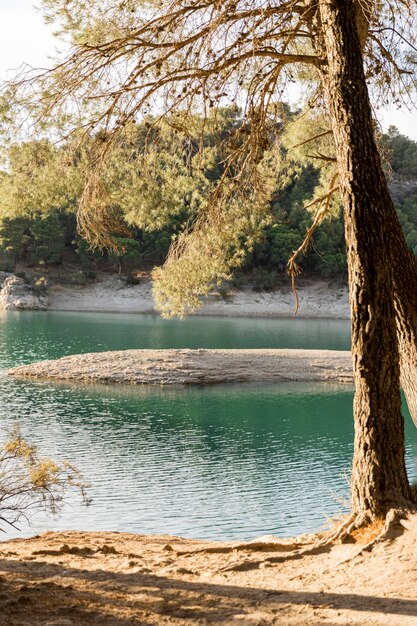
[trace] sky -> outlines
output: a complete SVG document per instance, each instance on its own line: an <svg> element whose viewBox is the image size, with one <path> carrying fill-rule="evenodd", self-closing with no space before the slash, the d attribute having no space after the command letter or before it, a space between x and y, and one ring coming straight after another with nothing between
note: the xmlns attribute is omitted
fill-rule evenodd
<svg viewBox="0 0 417 626"><path fill-rule="evenodd" d="M20 67L23 63L27 63L34 67L46 67L51 64L51 58L54 54L57 44L53 37L53 28L44 24L42 15L36 8L36 1L32 0L0 0L0 79L4 80L13 75L13 71ZM417 141L417 110L410 113L403 110L389 109L385 109L378 112L378 118L384 130L391 124L397 126L402 133Z"/></svg>

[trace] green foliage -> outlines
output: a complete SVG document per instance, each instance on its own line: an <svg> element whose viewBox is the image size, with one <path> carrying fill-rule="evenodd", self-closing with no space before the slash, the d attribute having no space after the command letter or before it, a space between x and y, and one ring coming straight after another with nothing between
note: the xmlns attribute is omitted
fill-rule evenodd
<svg viewBox="0 0 417 626"><path fill-rule="evenodd" d="M4 217L0 222L0 245L3 253L15 263L20 259L24 259L27 258L28 249L30 238L30 226L31 220L26 217L15 217L17 218Z"/></svg>
<svg viewBox="0 0 417 626"><path fill-rule="evenodd" d="M417 188L414 188L414 191L409 190L409 195L397 201L397 210L400 222L404 231L407 243L410 248L417 257Z"/></svg>
<svg viewBox="0 0 417 626"><path fill-rule="evenodd" d="M105 181L107 197L106 201L120 209L127 224L148 231L160 230L169 225L172 219L182 213L193 214L199 209L206 199L210 183L205 174L206 168L211 173L215 156L209 147L205 148L197 166L196 162L197 146L179 130L174 131L168 124L160 123L153 131L153 143L145 149L147 139L144 135L145 126L131 126L125 129L123 137L113 146L106 169Z"/></svg>
<svg viewBox="0 0 417 626"><path fill-rule="evenodd" d="M412 141L403 135L401 135L396 127L390 126L387 134L383 136L383 141L391 167L396 177L402 177L409 180L417 180L417 142Z"/></svg>
<svg viewBox="0 0 417 626"><path fill-rule="evenodd" d="M75 250L80 260L81 268L84 272L96 271L97 267L97 262L103 257L103 253L96 249L92 249L90 245L84 240L78 237L77 237L74 242L76 245ZM75 232L73 237L76 237Z"/></svg>
<svg viewBox="0 0 417 626"><path fill-rule="evenodd" d="M32 264L40 263L45 265L50 264L58 264L61 260L64 247L64 232L59 216L55 211L46 215L33 220L30 229L31 240L28 247L29 259Z"/></svg>
<svg viewBox="0 0 417 626"><path fill-rule="evenodd" d="M46 265L60 263L65 244L65 238L63 226L58 213L53 210L50 214L39 214L33 217L7 217L0 221L0 246L5 255L15 262L22 260L31 265L40 264Z"/></svg>
<svg viewBox="0 0 417 626"><path fill-rule="evenodd" d="M180 114L156 126L152 118L126 127L109 151L104 170L101 202L119 215L131 234L113 234L114 247L107 250L93 248L76 234L75 212L79 204L86 168L94 155L101 136L87 137L84 144L54 146L45 140L12 145L7 154L7 167L0 175L0 250L5 268L12 271L16 262L46 266L60 263L66 247L79 255L81 272L62 276L61 282L79 287L96 276L99 265L110 263L121 273L168 260L167 268L156 271L158 300L166 316L176 312L182 315L198 306L199 298L223 281L243 273L251 274L256 288L273 289L277 274L285 274L289 256L300 246L317 205L305 208L328 189L334 178L333 146L326 117L320 114L308 117L304 112L298 118L283 105L288 122L280 150L270 151L267 145L258 163L243 172L238 186L226 177L221 200L208 221L205 215L208 199L225 170L227 157L222 141L243 124L238 107L219 109L203 123L199 115L187 120L187 130ZM417 144L391 128L382 138L383 149L391 161L391 189L408 245L417 256ZM315 232L309 252L298 261L305 273L325 278L345 275L344 230L338 195L333 198L327 215ZM170 308L166 303L170 297L176 304Z"/></svg>
<svg viewBox="0 0 417 626"><path fill-rule="evenodd" d="M269 221L269 200L276 183L277 169L277 160L274 154L265 151L262 159L256 165L255 169L250 165L243 163L242 178L237 181L233 179L224 179L221 197L212 204L210 214L197 221L192 231L183 233L178 237L165 265L153 273L155 302L162 315L168 317L175 315L181 317L196 310L201 304L201 296L207 295L214 286L229 278L234 269L241 267L247 250L252 248L260 235L262 229Z"/></svg>
<svg viewBox="0 0 417 626"><path fill-rule="evenodd" d="M126 266L138 263L140 258L140 244L136 239L119 237L114 239L115 247L109 253L109 259L116 262L118 267L119 275L121 275L123 270Z"/></svg>
<svg viewBox="0 0 417 626"><path fill-rule="evenodd" d="M277 286L278 278L277 272L268 270L262 267L258 267L252 271L251 276L252 285L254 290L259 292L264 291L271 291Z"/></svg>
<svg viewBox="0 0 417 626"><path fill-rule="evenodd" d="M43 214L47 214L53 210L68 211L75 211L77 202L82 190L83 176L84 170L80 158L76 161L72 152L69 147L56 148L52 143L46 140L41 140L12 145L7 149L6 160L7 169L0 178L0 216L5 217L31 217Z"/></svg>

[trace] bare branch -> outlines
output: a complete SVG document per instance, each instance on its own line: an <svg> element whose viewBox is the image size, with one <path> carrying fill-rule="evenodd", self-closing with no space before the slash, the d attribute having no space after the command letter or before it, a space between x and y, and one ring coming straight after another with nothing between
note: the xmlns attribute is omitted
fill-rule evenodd
<svg viewBox="0 0 417 626"><path fill-rule="evenodd" d="M338 176L336 172L331 181L330 188L327 193L311 202L305 206L306 209L310 208L316 204L320 204L320 205L315 215L311 226L307 228L305 238L299 247L294 251L289 260L287 266L288 273L291 277L293 291L295 296L296 304L294 315L295 318L299 309L299 300L295 282L296 277L301 273L301 269L296 262L297 258L308 249L315 231L329 211L330 201L332 196L339 188L339 186L333 186Z"/></svg>

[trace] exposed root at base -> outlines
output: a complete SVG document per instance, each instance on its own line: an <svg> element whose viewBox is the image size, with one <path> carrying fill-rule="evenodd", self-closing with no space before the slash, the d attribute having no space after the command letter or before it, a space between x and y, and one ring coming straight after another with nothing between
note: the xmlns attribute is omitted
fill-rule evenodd
<svg viewBox="0 0 417 626"><path fill-rule="evenodd" d="M376 520L368 513L351 513L331 531L325 535L321 534L314 539L310 537L296 542L274 541L256 541L227 545L212 546L195 550L181 552L177 551L177 555L188 556L200 553L236 554L240 552L250 553L269 552L282 552L281 556L267 556L263 559L257 560L251 560L246 558L238 559L220 568L218 573L234 571L246 571L259 568L265 563L278 563L290 559L296 559L317 554L330 549L333 544L346 542L350 539L353 543L357 543L358 535L366 535L367 533L358 533L354 531L366 531L367 527L370 531L371 540L363 544L356 553L341 563L353 560L364 553L369 552L378 544L386 540L394 539L404 532L405 527L402 521L408 517L409 509L389 509L385 519ZM372 538L372 530L376 533Z"/></svg>
<svg viewBox="0 0 417 626"><path fill-rule="evenodd" d="M354 539L355 531L366 529L366 527L376 523L367 512L359 514L352 513L329 534L319 542L323 545L327 545L335 543L344 543L350 537ZM367 551L371 551L375 545L389 539L393 539L401 535L404 531L404 526L400 521L407 518L409 511L404 509L393 509L389 510L383 522L382 529L378 532L376 536L366 543L356 555L357 556Z"/></svg>
<svg viewBox="0 0 417 626"><path fill-rule="evenodd" d="M364 527L372 522L369 514L365 513L358 514L356 513L350 513L346 519L341 522L321 540L320 541L321 544L326 545L337 543L344 543L346 540L354 531Z"/></svg>
<svg viewBox="0 0 417 626"><path fill-rule="evenodd" d="M399 509L391 509L387 514L384 525L380 533L374 539L369 542L362 548L361 552L371 551L375 545L385 540L394 539L399 536L404 532L405 528L401 521L407 518L407 512Z"/></svg>

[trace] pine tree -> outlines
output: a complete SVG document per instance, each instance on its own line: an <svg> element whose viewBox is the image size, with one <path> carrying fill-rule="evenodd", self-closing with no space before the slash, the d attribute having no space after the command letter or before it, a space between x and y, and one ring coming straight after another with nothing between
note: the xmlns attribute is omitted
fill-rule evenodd
<svg viewBox="0 0 417 626"><path fill-rule="evenodd" d="M376 2L368 0L231 1L134 3L130 1L96 0L88 3L48 0L44 3L51 19L64 16L64 30L73 34L76 50L53 72L38 77L44 99L30 104L37 115L53 112L56 117L84 99L82 125L105 130L82 198L79 216L80 229L96 243L105 243L118 222L114 209L106 196L102 173L106 156L119 131L152 109L177 131L186 135L192 113L198 108L215 127L216 113L227 100L242 104L242 123L217 140L224 172L190 230L178 237L163 270L155 274L159 304L167 312L184 312L196 306L213 281L221 279L242 260L242 240L250 247L267 213L278 170L277 136L288 115L280 103L282 90L288 80L307 79L311 85L310 106L317 105L319 117L325 108L331 123L321 131L320 137L333 136L336 156L318 155L333 167L326 193L314 201L318 211L305 241L329 209L332 196L337 190L343 201L351 303L353 359L355 378L355 447L352 482L352 516L344 532L386 514L394 507L414 507L415 495L408 482L404 462L404 437L400 403L400 353L402 378L411 412L417 414L417 394L414 388L417 359L417 298L415 261L408 249L390 198L375 138L367 81L377 90L381 101L391 92L398 98L399 88L412 82L413 50L415 13L415 3L404 0ZM294 256L289 269L297 270ZM390 21L396 15L395 29ZM153 138L151 122L148 137ZM16 87L24 90L25 81Z"/></svg>

